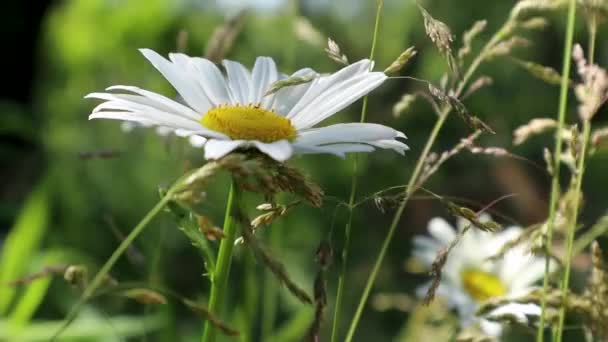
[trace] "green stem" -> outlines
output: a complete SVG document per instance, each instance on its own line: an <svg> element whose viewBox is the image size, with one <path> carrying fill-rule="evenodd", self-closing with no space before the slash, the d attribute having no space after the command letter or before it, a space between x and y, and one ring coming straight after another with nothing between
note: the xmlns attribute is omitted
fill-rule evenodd
<svg viewBox="0 0 608 342"><path fill-rule="evenodd" d="M224 237L221 241L218 254L217 263L211 278L212 283L210 297L208 307L210 313L218 317L221 316L222 307L226 293L228 276L230 271L232 257L232 253L236 236L236 223L233 216L234 205L238 206L239 198L239 190L237 185L233 179L231 185L226 208L223 229ZM216 329L209 321L205 321L204 327L204 331L202 339L203 342L211 342L215 341L216 335Z"/></svg>
<svg viewBox="0 0 608 342"><path fill-rule="evenodd" d="M262 317L262 336L263 340L269 339L272 334L276 317L278 301L278 288L274 276L270 270L265 270L263 282L263 295L262 293L263 301L262 308L263 312ZM269 242L270 246L273 247L280 248L283 232L280 221L273 224L269 232L270 233Z"/></svg>
<svg viewBox="0 0 608 342"><path fill-rule="evenodd" d="M573 208L574 216L568 230L567 243L567 252L565 262L565 268L561 286L562 303L567 303L568 297L568 291L571 267L571 261L574 254L574 240L577 223L578 215L581 199L581 191L585 167L588 145L591 133L591 125L590 118L583 118L583 137L579 160L577 167L575 182L575 200L573 204ZM594 62L595 45L597 26L595 13L592 13L589 28L588 58L588 62L591 66ZM566 309L564 304L562 304L559 314L559 318L556 336L556 341L561 342L562 339Z"/></svg>
<svg viewBox="0 0 608 342"><path fill-rule="evenodd" d="M76 317L79 311L86 302L102 284L106 278L110 270L120 257L139 235L143 230L164 207L168 202L172 200L173 195L177 190L178 186L173 186L165 195L144 217L127 236L116 249L95 276L85 289L78 302L73 307L64 322L54 334L51 340L55 340L60 336Z"/></svg>
<svg viewBox="0 0 608 342"><path fill-rule="evenodd" d="M549 284L550 262L554 227L556 215L557 206L560 190L559 178L560 168L560 160L562 152L562 132L565 120L565 115L567 108L567 100L573 39L575 22L576 4L576 0L569 0L567 28L565 39L564 54L559 104L558 113L558 122L553 160L554 164L553 171L552 187L549 208L549 215L547 223L546 246L545 268L541 304L541 313L537 333L537 342L544 342L545 315L547 303L547 295Z"/></svg>
<svg viewBox="0 0 608 342"><path fill-rule="evenodd" d="M587 55L588 53L588 62L590 65L594 64L595 47L597 31L597 16L595 13L591 13L591 18L589 22L589 33L588 50Z"/></svg>
<svg viewBox="0 0 608 342"><path fill-rule="evenodd" d="M332 328L331 341L338 342L340 316L342 303L344 292L345 278L347 266L349 247L350 249L350 239L352 227L352 222L354 211L354 206L358 184L358 156L355 154L353 161L351 188L349 199L349 212L344 234L344 244L341 257L342 264L339 276ZM383 5L383 1L378 1L371 47L369 60L373 60L375 54L375 50L379 28L380 19ZM364 96L360 117L360 122L365 122L368 102L368 96Z"/></svg>
<svg viewBox="0 0 608 342"><path fill-rule="evenodd" d="M576 255L582 252L598 238L602 236L608 232L608 217L604 216L597 223L584 233L574 242L573 249L573 255Z"/></svg>
<svg viewBox="0 0 608 342"><path fill-rule="evenodd" d="M573 251L574 239L577 223L578 213L581 200L581 189L585 167L585 163L588 143L590 137L591 125L588 119L583 122L583 138L580 158L577 167L575 182L575 199L573 205L573 209L574 216L572 219L567 231L567 252L565 260L565 268L561 286L562 304L568 301L568 291ZM560 307L558 325L556 335L556 342L561 342L563 333L564 324L566 309L565 304Z"/></svg>
<svg viewBox="0 0 608 342"><path fill-rule="evenodd" d="M345 341L350 342L353 338L364 308L373 287L376 279L396 230L398 224L409 200L413 194L422 184L418 184L421 172L433 145L451 110L451 107L445 105L439 116L424 147L406 187L404 197L394 216L368 279L365 287L350 325ZM492 37L469 66L462 79L459 83L454 93L456 97L459 97L470 79L477 69L485 59L487 54L495 45L512 32L513 24L513 20L509 19Z"/></svg>

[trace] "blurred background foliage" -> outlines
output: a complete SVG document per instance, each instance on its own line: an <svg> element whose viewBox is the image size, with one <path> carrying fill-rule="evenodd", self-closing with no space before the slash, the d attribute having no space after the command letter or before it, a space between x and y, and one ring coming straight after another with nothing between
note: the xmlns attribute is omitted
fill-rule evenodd
<svg viewBox="0 0 608 342"><path fill-rule="evenodd" d="M87 115L95 104L82 96L115 84L133 85L171 95L175 92L136 49L146 47L164 54L178 49L190 55L202 55L214 29L244 6L237 1L153 0L69 0L51 2L46 8L35 40L34 64L22 77L31 77L32 89L25 98L0 98L1 121L0 136L1 170L0 207L2 266L1 285L52 264L85 264L92 274L109 256L122 238L158 200L158 187L168 185L186 170L203 164L202 153L177 137L159 137L153 130L136 129L126 134L115 121L88 122ZM326 37L334 38L351 61L368 57L376 3L370 0L252 1L241 31L227 57L251 67L257 55L272 56L283 73L306 67L329 73L339 68L323 52ZM545 219L550 178L540 169L520 160L462 154L447 163L426 185L435 192L472 201L477 209L507 193L519 194L494 206L500 222L528 225ZM297 282L310 290L317 267L313 257L320 240L331 239L335 253L341 249L345 210L335 212L335 198L346 201L350 187L351 163L331 156L305 156L290 161L311 176L330 196L321 210L299 206L288 217L265 231L262 237ZM542 147L551 145L551 135L532 139L532 143L512 147L512 130L534 117L555 117L558 90L528 75L506 58L483 65L478 74L491 75L495 84L466 100L467 106L498 132L481 140L481 145L504 147L542 167ZM140 282L169 288L185 297L204 300L208 282L202 277L203 265L196 252L168 215L161 215L134 244L139 257L123 257L111 274L119 281ZM91 302L68 335L80 340L115 340L120 336L146 336L150 340L195 340L199 332L199 318L176 302L150 308L118 297L104 296ZM436 118L426 102L418 101L399 118L390 113L402 94L420 89L422 85L406 80L390 80L371 95L368 121L386 124L406 132L411 150L403 157L385 150L362 158L360 197L406 182ZM447 66L425 34L422 19L413 1L389 0L385 1L376 56L378 70L387 67L406 47L414 45L420 52L402 74L438 82ZM1 288L1 331L26 327L28 339L46 338L54 323L63 318L80 294L57 276L12 290ZM404 269L412 236L423 232L431 216L448 216L440 204L423 198L410 202L376 286L376 292L410 293L427 278L409 273ZM356 210L345 301L345 317L352 313L392 216L381 212L369 201ZM433 1L420 1L437 18L447 23L456 35L456 43L475 20L488 19L484 40L501 25L515 1ZM290 340L290 336L303 336L313 313L281 289L276 320L267 329L264 340ZM564 12L549 17L551 26L529 36L534 45L515 55L560 69ZM585 180L584 222L591 223L606 210L606 178L608 154L601 151L591 159ZM369 304L359 328L357 340L391 340L404 328L409 314L397 310L379 311ZM261 304L263 291L278 287L273 278L264 277L260 263L256 274L242 274L237 261L231 275L232 304L241 300L247 287ZM208 190L207 212L215 223L221 224L229 178L220 176ZM450 118L436 145L435 151L447 150L470 132L459 119ZM360 102L335 117L334 121L358 121ZM322 34L310 39L295 28L304 19ZM331 308L339 263L335 262L328 276ZM251 214L262 198L252 195L247 197ZM600 43L596 61L605 65L606 51ZM577 36L585 38L584 25L580 25ZM600 27L599 38L605 37L605 26ZM241 262L251 256L236 254ZM28 298L27 305L15 299Z"/></svg>

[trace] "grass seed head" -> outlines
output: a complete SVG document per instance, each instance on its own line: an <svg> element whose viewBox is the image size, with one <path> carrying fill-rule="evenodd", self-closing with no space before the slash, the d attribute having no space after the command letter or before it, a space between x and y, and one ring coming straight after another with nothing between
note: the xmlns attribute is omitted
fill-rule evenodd
<svg viewBox="0 0 608 342"><path fill-rule="evenodd" d="M513 145L519 145L523 143L528 140L532 136L540 134L557 127L557 123L554 119L548 118L535 118L526 124L518 127L514 132Z"/></svg>
<svg viewBox="0 0 608 342"><path fill-rule="evenodd" d="M451 53L451 44L453 41L453 36L449 27L444 23L434 18L420 5L418 5L424 19L424 24L427 36L428 36L442 54Z"/></svg>
<svg viewBox="0 0 608 342"><path fill-rule="evenodd" d="M327 46L325 49L325 51L330 59L342 65L349 65L349 62L347 57L344 53L343 55L339 46L335 41L328 37Z"/></svg>
<svg viewBox="0 0 608 342"><path fill-rule="evenodd" d="M391 75L396 74L418 53L413 46L408 48L399 55L396 60L391 63L391 65L384 70L384 74Z"/></svg>

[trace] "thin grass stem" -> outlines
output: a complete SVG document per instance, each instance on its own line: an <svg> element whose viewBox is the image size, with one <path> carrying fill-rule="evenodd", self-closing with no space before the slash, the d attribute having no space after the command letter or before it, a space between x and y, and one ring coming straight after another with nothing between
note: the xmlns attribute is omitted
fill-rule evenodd
<svg viewBox="0 0 608 342"><path fill-rule="evenodd" d="M541 313L537 333L537 342L544 342L545 316L547 302L547 294L549 286L550 262L552 251L553 230L554 228L557 208L557 204L560 192L559 173L560 175L560 160L562 152L562 132L564 125L567 106L567 100L571 60L576 10L576 0L569 0L567 27L564 50L560 96L558 110L558 124L555 137L555 145L553 159L554 163L552 185L549 208L549 216L547 221L545 271L543 281L543 286L541 304Z"/></svg>
<svg viewBox="0 0 608 342"><path fill-rule="evenodd" d="M434 126L419 158L413 172L410 177L406 188L404 197L397 210L394 216L388 231L367 281L349 328L345 341L348 342L352 341L365 306L394 235L399 222L409 200L419 187L424 184L419 184L419 178L424 165L438 135L452 109L450 106L444 106ZM481 51L469 66L457 86L454 93L456 97L460 96L468 82L478 68L485 59L488 52L507 35L510 33L513 27L513 19L510 18L491 38L484 46Z"/></svg>
<svg viewBox="0 0 608 342"><path fill-rule="evenodd" d="M115 250L85 289L78 302L74 305L61 326L53 335L50 340L55 341L64 332L73 321L84 304L94 295L96 290L100 287L107 278L108 273L120 257L147 226L161 211L172 199L173 195L177 188L175 185L163 197L144 217L126 237Z"/></svg>
<svg viewBox="0 0 608 342"><path fill-rule="evenodd" d="M567 250L564 265L564 272L561 285L562 304L568 301L568 290L573 252L574 239L577 223L578 213L582 196L580 192L581 190L585 166L585 162L587 150L591 129L591 125L588 119L583 124L583 138L580 158L577 167L575 182L575 199L573 205L574 216L568 226L566 244L567 242ZM564 304L561 306L559 313L559 317L555 342L561 342L563 333L566 308Z"/></svg>
<svg viewBox="0 0 608 342"><path fill-rule="evenodd" d="M350 243L350 239L352 228L352 221L354 213L354 207L358 185L358 176L359 160L357 155L354 155L353 160L352 173L351 188L348 205L349 212L344 234L344 244L341 255L342 263L339 275L337 291L332 328L331 339L332 342L338 342L339 326L342 303L344 293L345 279ZM374 59L380 20L383 6L383 1L378 1L371 47L370 52L370 60ZM364 96L360 117L360 122L365 122L368 102L368 96Z"/></svg>
<svg viewBox="0 0 608 342"><path fill-rule="evenodd" d="M561 286L562 303L567 303L572 258L574 254L574 241L579 209L582 197L581 191L584 174L587 151L591 133L591 124L590 119L584 119L583 124L583 136L581 149L575 177L575 200L573 204L573 208L574 216L568 228L567 243L567 251L565 259L565 268ZM591 18L589 26L588 62L591 66L594 62L596 31L596 27L595 14L591 14ZM562 341L566 311L565 305L562 305L559 312L559 317L555 340L558 342Z"/></svg>

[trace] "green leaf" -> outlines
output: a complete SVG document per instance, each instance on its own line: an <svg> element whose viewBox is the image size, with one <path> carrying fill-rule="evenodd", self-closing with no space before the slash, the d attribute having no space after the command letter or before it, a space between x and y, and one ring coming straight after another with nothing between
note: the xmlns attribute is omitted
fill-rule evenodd
<svg viewBox="0 0 608 342"><path fill-rule="evenodd" d="M49 218L48 187L45 179L37 186L26 201L24 206L16 220L15 224L10 231L5 241L0 258L0 302L0 316L6 313L16 293L16 288L7 286L5 285L11 282L22 276L27 269L30 261L34 256L47 229Z"/></svg>

